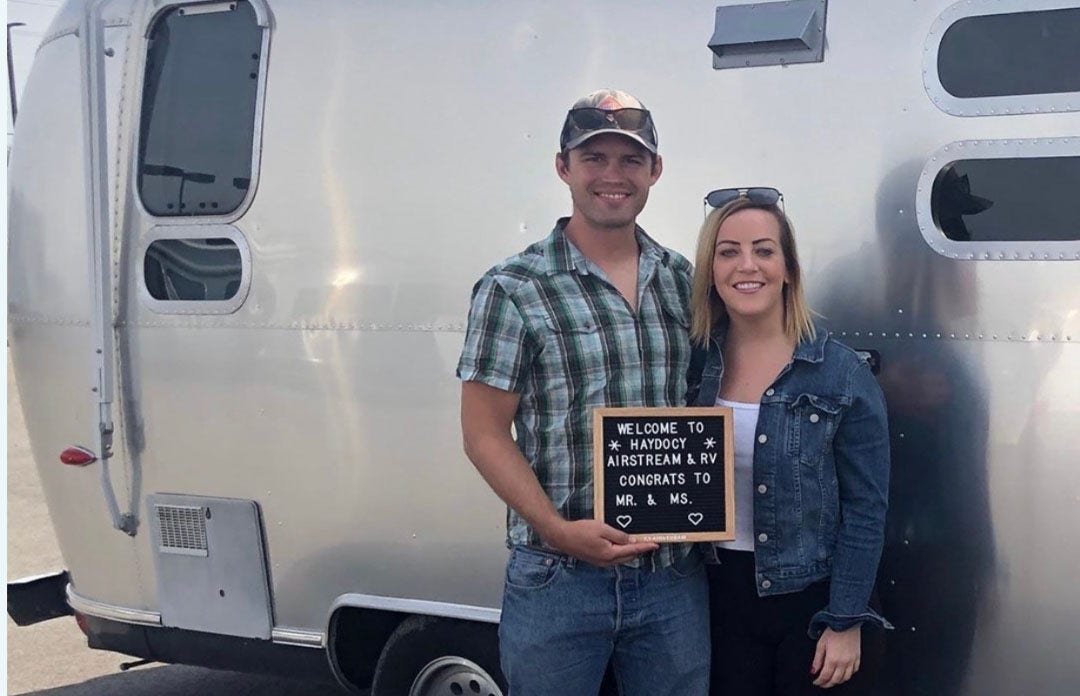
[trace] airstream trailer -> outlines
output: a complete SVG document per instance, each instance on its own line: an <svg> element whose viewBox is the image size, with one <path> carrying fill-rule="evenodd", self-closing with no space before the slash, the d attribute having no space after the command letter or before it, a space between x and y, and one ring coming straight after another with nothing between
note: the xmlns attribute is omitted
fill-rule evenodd
<svg viewBox="0 0 1080 696"><path fill-rule="evenodd" d="M460 447L457 364L471 285L486 268L544 235L570 202L552 167L559 126L572 99L594 88L614 85L640 95L653 110L666 167L640 222L661 242L690 257L706 191L723 186L770 185L781 189L798 231L811 302L833 334L872 358L890 406L893 469L887 542L878 585L891 630L881 694L971 696L1068 693L1080 682L1075 637L1080 548L1080 2L1056 0L792 0L788 2L383 2L272 0L68 0L40 45L21 103L9 163L9 343L34 455L67 572L11 586L10 610L24 622L74 612L93 647L164 661L323 676L379 694L436 694L461 678L501 693L495 636L505 560L503 506L469 465Z"/></svg>

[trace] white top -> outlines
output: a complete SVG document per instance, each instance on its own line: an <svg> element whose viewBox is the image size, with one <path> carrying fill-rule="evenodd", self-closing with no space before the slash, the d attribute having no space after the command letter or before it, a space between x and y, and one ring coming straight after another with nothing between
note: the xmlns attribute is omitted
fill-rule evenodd
<svg viewBox="0 0 1080 696"><path fill-rule="evenodd" d="M757 421L759 416L760 404L728 401L718 397L714 405L733 408L735 532L737 537L732 542L714 542L717 548L741 551L754 551L754 526L753 522L754 490L753 462Z"/></svg>

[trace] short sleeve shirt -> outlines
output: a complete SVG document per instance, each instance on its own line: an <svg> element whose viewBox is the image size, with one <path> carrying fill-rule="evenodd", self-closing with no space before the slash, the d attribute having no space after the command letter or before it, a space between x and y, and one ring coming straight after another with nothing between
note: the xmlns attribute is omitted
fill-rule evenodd
<svg viewBox="0 0 1080 696"><path fill-rule="evenodd" d="M592 263L565 237L566 218L560 220L550 236L488 271L475 285L463 350L457 370L458 377L522 395L514 421L517 446L532 467L542 487L560 513L569 521L593 517L592 414L595 407L669 407L685 405L686 375L690 354L688 309L692 267L684 257L657 244L638 227L636 232L640 250L638 274L638 308L636 313L598 266ZM510 508L507 521L508 544L542 545L542 539ZM647 561L665 567L689 551L686 544L665 544Z"/></svg>

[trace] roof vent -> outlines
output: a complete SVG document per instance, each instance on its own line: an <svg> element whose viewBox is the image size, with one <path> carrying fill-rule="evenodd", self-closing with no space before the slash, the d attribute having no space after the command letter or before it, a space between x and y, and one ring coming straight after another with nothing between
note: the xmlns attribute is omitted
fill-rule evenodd
<svg viewBox="0 0 1080 696"><path fill-rule="evenodd" d="M714 33L708 45L714 54L713 68L721 69L817 62L824 61L824 53L827 0L790 0L786 2L773 2L717 7Z"/></svg>

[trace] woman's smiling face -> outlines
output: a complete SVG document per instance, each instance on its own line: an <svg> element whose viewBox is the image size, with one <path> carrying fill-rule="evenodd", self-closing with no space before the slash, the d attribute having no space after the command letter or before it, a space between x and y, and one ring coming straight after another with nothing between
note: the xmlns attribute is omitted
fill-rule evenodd
<svg viewBox="0 0 1080 696"><path fill-rule="evenodd" d="M783 326L784 314L783 288L788 279L785 260L780 241L780 223L771 212L758 208L743 208L727 217L718 230L713 259L713 284L730 317L758 320L774 317Z"/></svg>

